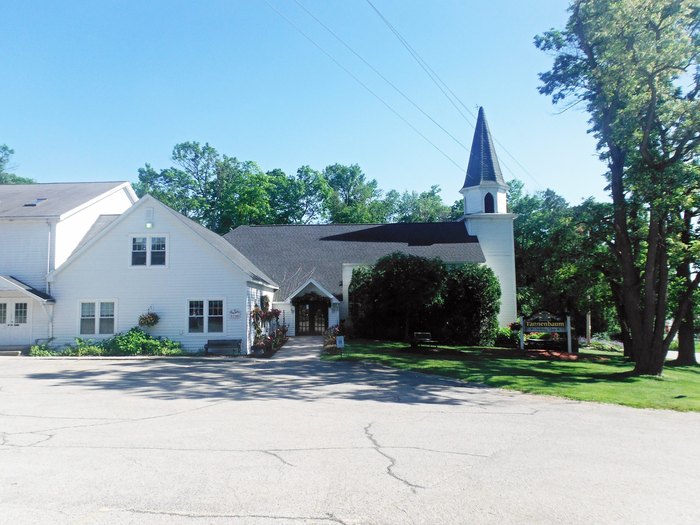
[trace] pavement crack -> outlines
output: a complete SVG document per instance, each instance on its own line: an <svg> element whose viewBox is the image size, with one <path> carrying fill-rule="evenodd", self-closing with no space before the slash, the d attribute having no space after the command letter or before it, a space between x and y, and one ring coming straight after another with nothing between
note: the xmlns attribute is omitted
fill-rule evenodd
<svg viewBox="0 0 700 525"><path fill-rule="evenodd" d="M287 461L280 455L279 454L269 450L261 450L262 453L272 456L279 460L283 464L291 467L295 467L295 465Z"/></svg>
<svg viewBox="0 0 700 525"><path fill-rule="evenodd" d="M393 469L396 466L397 460L382 450L382 447L370 430L374 423L370 423L364 427L364 433L367 438L372 444L375 451L382 456L386 458L390 462L386 469L387 474L391 477L397 480L406 486L410 488L411 491L415 493L417 488L423 489L426 487L412 483L396 474Z"/></svg>
<svg viewBox="0 0 700 525"><path fill-rule="evenodd" d="M134 514L151 515L191 518L199 519L214 518L232 518L241 519L248 518L270 520L279 520L285 522L296 521L307 522L312 520L317 521L336 523L346 525L343 521L339 519L332 514L327 512L325 516L296 516L265 514L203 513L195 513L180 511L174 511L128 508L114 508L106 507L101 509L101 512L126 512Z"/></svg>

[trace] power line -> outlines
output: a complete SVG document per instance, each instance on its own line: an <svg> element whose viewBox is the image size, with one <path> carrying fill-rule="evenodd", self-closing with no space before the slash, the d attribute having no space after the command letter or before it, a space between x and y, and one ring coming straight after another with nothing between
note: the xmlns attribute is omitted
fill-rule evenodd
<svg viewBox="0 0 700 525"><path fill-rule="evenodd" d="M456 162L440 148L431 141L412 124L390 105L349 70L344 66L322 47L295 24L290 19L271 4L268 0L264 0L267 5L310 42L359 84L364 88L407 125L447 159L460 170L464 172L464 168Z"/></svg>
<svg viewBox="0 0 700 525"><path fill-rule="evenodd" d="M478 118L474 114L415 50L383 14L378 9L370 0L366 0L370 6L402 44L410 54L445 96L462 117L474 128L476 126L467 119L465 115L457 105L455 99L474 119ZM529 177L541 188L541 184L510 152L498 139L494 138L494 140L501 148L522 170L525 174ZM515 174L510 168L507 163L501 162L514 178Z"/></svg>
<svg viewBox="0 0 700 525"><path fill-rule="evenodd" d="M298 0L294 0L298 5L337 40L359 59L376 74L389 85L406 100L431 121L453 140L457 144L466 151L469 152L469 148L466 146L450 132L446 129L401 90L392 82L363 57L358 53L329 27L318 18Z"/></svg>

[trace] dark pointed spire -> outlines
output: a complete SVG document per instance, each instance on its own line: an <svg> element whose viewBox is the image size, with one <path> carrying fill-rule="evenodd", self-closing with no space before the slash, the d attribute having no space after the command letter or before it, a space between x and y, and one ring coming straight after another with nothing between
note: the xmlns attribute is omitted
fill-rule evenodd
<svg viewBox="0 0 700 525"><path fill-rule="evenodd" d="M486 120L483 107L480 107L474 134L466 176L464 184L464 188L477 186L486 181L496 182L505 185L490 132Z"/></svg>

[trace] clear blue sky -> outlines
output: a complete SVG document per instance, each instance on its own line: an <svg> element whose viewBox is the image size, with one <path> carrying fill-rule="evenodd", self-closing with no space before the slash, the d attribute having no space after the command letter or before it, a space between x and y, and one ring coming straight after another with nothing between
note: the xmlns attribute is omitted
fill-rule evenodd
<svg viewBox="0 0 700 525"><path fill-rule="evenodd" d="M15 149L14 173L44 181L137 180L137 169L148 162L158 169L168 167L173 145L186 141L208 142L222 153L258 163L265 170L280 168L289 174L305 163L319 170L331 163L357 164L384 189L423 191L438 183L446 203L458 199L469 154L390 87L303 10L302 4L469 149L473 128L446 99L365 0L297 0L159 1L114 0L49 2L4 0L0 17L0 141ZM587 134L586 113L574 109L561 114L548 98L537 93L538 73L549 69L552 59L533 47L533 36L552 27L564 27L567 3L562 0L373 0L374 4L474 114L476 104L484 106L506 178L521 178L529 191L551 188L575 204L590 195L605 199L604 165L597 160L594 139ZM462 167L455 166L288 23L275 9L282 13ZM527 169L525 173L505 150Z"/></svg>

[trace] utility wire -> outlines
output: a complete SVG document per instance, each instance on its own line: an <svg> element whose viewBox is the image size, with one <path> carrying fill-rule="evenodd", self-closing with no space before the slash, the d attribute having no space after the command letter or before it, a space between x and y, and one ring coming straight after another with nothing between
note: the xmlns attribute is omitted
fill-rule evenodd
<svg viewBox="0 0 700 525"><path fill-rule="evenodd" d="M264 0L266 4L290 25L330 59L366 90L376 98L388 109L393 113L434 148L461 171L465 169L461 166L429 139L397 111L348 69L344 66L322 47L317 43L293 22L285 15L272 5L268 0Z"/></svg>
<svg viewBox="0 0 700 525"><path fill-rule="evenodd" d="M371 0L365 0L402 44L454 107L463 118L474 128L475 126L465 115L460 108L456 105L455 100L475 119L478 118L474 114L424 60L390 22L378 9ZM498 139L494 138L494 140L501 148L522 170L525 174L529 177L542 189L541 184L510 152ZM514 178L515 174L506 163L501 162Z"/></svg>
<svg viewBox="0 0 700 525"><path fill-rule="evenodd" d="M469 153L469 148L466 146L450 132L446 129L409 97L399 88L357 52L330 28L303 5L299 0L294 0L298 5L347 49L359 59L376 74L412 105L446 134L458 145Z"/></svg>

